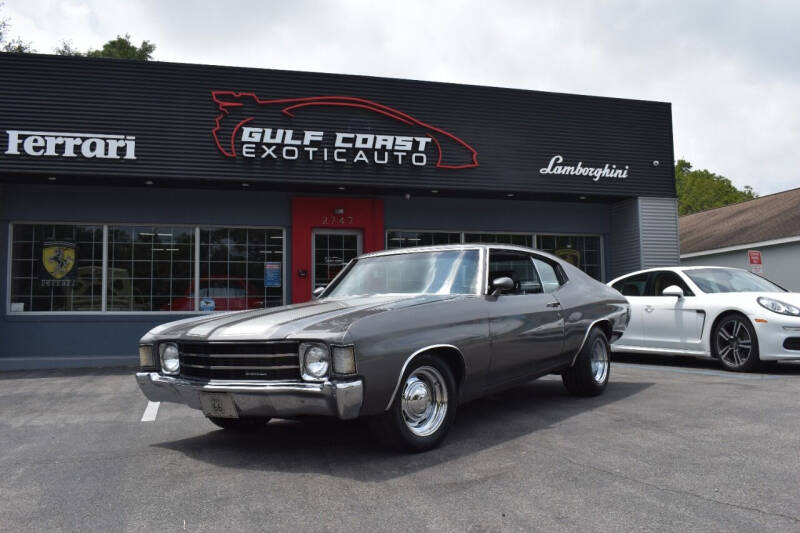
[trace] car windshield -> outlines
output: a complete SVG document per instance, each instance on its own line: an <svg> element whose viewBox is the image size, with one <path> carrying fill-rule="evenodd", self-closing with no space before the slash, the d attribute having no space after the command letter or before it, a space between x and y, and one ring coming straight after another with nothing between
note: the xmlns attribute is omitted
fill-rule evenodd
<svg viewBox="0 0 800 533"><path fill-rule="evenodd" d="M325 297L336 298L343 298L355 296L405 293L422 294L478 294L478 277L479 255L478 250L445 250L440 251L403 253L358 259Z"/></svg>
<svg viewBox="0 0 800 533"><path fill-rule="evenodd" d="M786 290L766 279L749 272L741 270L717 268L709 268L705 269L695 269L683 271L704 293L756 292L786 292Z"/></svg>

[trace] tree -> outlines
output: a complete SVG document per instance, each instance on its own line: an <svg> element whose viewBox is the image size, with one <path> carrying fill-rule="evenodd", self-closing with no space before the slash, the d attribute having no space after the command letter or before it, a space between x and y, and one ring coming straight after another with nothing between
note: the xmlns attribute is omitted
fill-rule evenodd
<svg viewBox="0 0 800 533"><path fill-rule="evenodd" d="M12 39L8 37L8 30L10 26L8 19L0 18L0 51L12 53L23 53L36 52L32 48L31 43L24 41L18 37ZM4 3L0 2L0 9L4 8Z"/></svg>
<svg viewBox="0 0 800 533"><path fill-rule="evenodd" d="M87 57L113 58L122 59L130 59L146 61L151 59L156 46L148 41L142 41L141 45L138 47L131 43L129 33L124 36L118 35L116 39L108 41L101 50L91 50L86 53ZM62 49L66 45L70 43L62 43ZM69 46L68 50L73 51Z"/></svg>
<svg viewBox="0 0 800 533"><path fill-rule="evenodd" d="M678 214L681 216L705 210L754 199L758 196L748 184L742 191L733 185L730 180L707 170L693 170L690 162L680 159L675 165L675 175L678 200Z"/></svg>
<svg viewBox="0 0 800 533"><path fill-rule="evenodd" d="M53 50L56 55L69 56L81 56L86 55L73 47L71 41L66 40L62 40L61 45Z"/></svg>

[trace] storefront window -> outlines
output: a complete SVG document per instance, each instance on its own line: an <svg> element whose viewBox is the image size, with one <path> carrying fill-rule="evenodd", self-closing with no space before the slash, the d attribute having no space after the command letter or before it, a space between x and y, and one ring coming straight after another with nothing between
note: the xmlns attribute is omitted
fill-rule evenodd
<svg viewBox="0 0 800 533"><path fill-rule="evenodd" d="M596 279L600 280L602 276L600 242L600 236L570 236L548 235L537 235L537 248L543 251L551 253L572 264Z"/></svg>
<svg viewBox="0 0 800 533"><path fill-rule="evenodd" d="M191 293L194 276L194 229L190 227L138 226L110 226L108 232L108 262L107 311L194 311L194 305Z"/></svg>
<svg viewBox="0 0 800 533"><path fill-rule="evenodd" d="M464 243L492 243L509 244L530 247L532 247L533 237L529 234L516 234L494 233L464 233Z"/></svg>
<svg viewBox="0 0 800 533"><path fill-rule="evenodd" d="M15 312L40 311L101 311L102 298L103 227L93 225L15 224L13 230L10 301L10 311Z"/></svg>
<svg viewBox="0 0 800 533"><path fill-rule="evenodd" d="M53 224L13 223L12 228L11 257L11 281L8 304L10 312L182 312L235 310L278 306L284 303L283 272L284 238L282 229L222 228L187 226ZM198 231L201 241L195 242Z"/></svg>
<svg viewBox="0 0 800 533"><path fill-rule="evenodd" d="M279 229L227 228L200 228L200 278L199 309L205 311L222 311L261 308L283 305L283 232Z"/></svg>
<svg viewBox="0 0 800 533"><path fill-rule="evenodd" d="M390 249L405 248L417 246L452 244L461 243L461 232L430 232L408 231L388 231L386 239L386 248Z"/></svg>

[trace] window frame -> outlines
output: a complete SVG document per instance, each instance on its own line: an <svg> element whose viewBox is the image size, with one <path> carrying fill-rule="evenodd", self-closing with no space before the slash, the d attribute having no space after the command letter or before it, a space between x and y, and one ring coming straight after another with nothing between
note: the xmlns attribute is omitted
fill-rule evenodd
<svg viewBox="0 0 800 533"><path fill-rule="evenodd" d="M277 230L281 231L282 241L281 279L282 285L282 305L286 305L288 289L287 285L288 273L287 266L289 251L287 244L287 228L283 226L275 226L207 224L198 224L138 221L134 222L124 221L46 221L38 220L13 220L8 222L6 274L6 294L5 311L7 316L22 317L50 316L48 317L67 316L185 316L206 315L211 312L199 310L200 270L200 229L232 229ZM13 255L13 239L15 225L38 225L101 226L103 235L101 301L101 310L97 311L11 311L11 294ZM194 310L190 311L107 311L108 260L109 244L109 226L163 226L193 228L194 232L194 277L193 282Z"/></svg>

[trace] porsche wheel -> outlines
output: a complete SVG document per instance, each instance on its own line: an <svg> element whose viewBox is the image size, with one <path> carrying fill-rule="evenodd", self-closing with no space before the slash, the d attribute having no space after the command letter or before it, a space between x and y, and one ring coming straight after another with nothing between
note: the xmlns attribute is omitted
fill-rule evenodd
<svg viewBox="0 0 800 533"><path fill-rule="evenodd" d="M725 316L716 326L712 334L712 340L714 352L725 369L733 371L746 372L757 370L760 364L758 344L755 331L747 318L738 313Z"/></svg>
<svg viewBox="0 0 800 533"><path fill-rule="evenodd" d="M442 359L433 355L424 355L415 359L405 371L390 408L384 414L372 419L372 427L377 437L389 446L409 452L419 452L429 450L439 445L445 437L455 416L457 395L456 384L452 370Z"/></svg>
<svg viewBox="0 0 800 533"><path fill-rule="evenodd" d="M593 328L576 359L574 365L562 374L562 380L568 391L572 394L580 396L593 396L601 394L606 388L610 373L610 347L604 332L599 328Z"/></svg>

